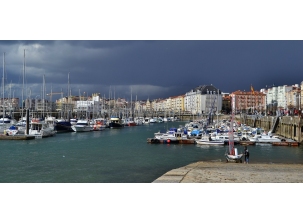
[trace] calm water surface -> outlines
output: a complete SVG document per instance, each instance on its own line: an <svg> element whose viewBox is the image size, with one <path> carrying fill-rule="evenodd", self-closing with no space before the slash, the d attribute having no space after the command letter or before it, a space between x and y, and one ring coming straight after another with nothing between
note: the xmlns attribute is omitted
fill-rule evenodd
<svg viewBox="0 0 303 224"><path fill-rule="evenodd" d="M147 138L153 137L154 133L162 129L168 129L172 127L178 127L186 122L169 122L167 123L153 124L134 127L126 127L122 129L108 129L99 132L77 133L62 133L50 138L21 141L0 141L0 182L5 183L150 183L169 170L187 165L190 163L198 161L220 160L224 161L224 154L228 146L216 146L149 144L146 142ZM261 145L249 146L251 163L298 163L303 164L303 146L295 147L273 146L266 144ZM244 146L236 146L241 152Z"/></svg>

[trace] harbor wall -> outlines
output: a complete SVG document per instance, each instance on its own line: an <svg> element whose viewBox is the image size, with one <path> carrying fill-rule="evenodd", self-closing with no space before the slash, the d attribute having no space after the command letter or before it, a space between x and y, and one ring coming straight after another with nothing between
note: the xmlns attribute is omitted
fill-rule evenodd
<svg viewBox="0 0 303 224"><path fill-rule="evenodd" d="M303 139L303 121L301 117L302 116L282 116L277 118L278 120L276 128L274 132L276 134L286 138L292 139L298 142L302 143ZM262 128L266 131L268 131L272 129L276 117L272 116L266 116L259 118L248 117L242 116L243 117L238 117L238 120L242 123L243 123L252 127L258 127Z"/></svg>

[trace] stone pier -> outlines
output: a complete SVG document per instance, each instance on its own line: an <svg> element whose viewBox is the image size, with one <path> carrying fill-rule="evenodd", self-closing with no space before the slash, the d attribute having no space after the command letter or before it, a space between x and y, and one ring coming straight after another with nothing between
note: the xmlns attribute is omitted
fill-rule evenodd
<svg viewBox="0 0 303 224"><path fill-rule="evenodd" d="M303 139L303 119L299 116L282 116L277 118L278 120L274 133L283 137L291 139L296 141L300 143L302 143ZM253 117L249 117L241 116L243 117L238 117L238 121L239 119L241 123L244 123L252 127L258 127L262 128L266 131L268 131L272 129L276 117L270 116L265 116L261 118L258 118L254 119Z"/></svg>

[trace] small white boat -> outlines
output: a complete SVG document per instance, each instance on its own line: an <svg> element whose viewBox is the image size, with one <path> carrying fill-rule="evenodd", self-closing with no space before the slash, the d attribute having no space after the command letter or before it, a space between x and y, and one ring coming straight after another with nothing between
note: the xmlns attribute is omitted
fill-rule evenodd
<svg viewBox="0 0 303 224"><path fill-rule="evenodd" d="M203 137L201 139L197 139L195 140L196 144L203 145L224 145L224 140L212 140L211 138Z"/></svg>
<svg viewBox="0 0 303 224"><path fill-rule="evenodd" d="M72 125L72 130L73 128L74 132L85 132L92 131L93 129L93 128L89 123L87 119L82 119L84 120L78 120L76 124L74 125Z"/></svg>
<svg viewBox="0 0 303 224"><path fill-rule="evenodd" d="M14 136L14 135L18 134L19 131L17 126L14 125L8 128L9 129L4 130L4 135Z"/></svg>
<svg viewBox="0 0 303 224"><path fill-rule="evenodd" d="M238 162L242 163L242 160L243 154L238 154L237 148L233 148L230 153L226 153L225 155L226 157L226 161L229 162Z"/></svg>

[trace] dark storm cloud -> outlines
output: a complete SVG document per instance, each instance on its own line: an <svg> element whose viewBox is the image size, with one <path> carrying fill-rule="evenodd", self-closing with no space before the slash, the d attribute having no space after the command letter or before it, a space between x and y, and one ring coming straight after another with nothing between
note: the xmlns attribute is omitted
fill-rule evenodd
<svg viewBox="0 0 303 224"><path fill-rule="evenodd" d="M302 61L303 41L217 41L213 40L207 41L180 41L176 40L150 41L69 41L65 40L49 41L0 41L0 52L6 52L6 84L11 82L16 94L20 93L20 87L22 83L23 63L23 50L26 49L26 88L28 93L31 89L32 95L41 95L42 76L45 75L47 92L54 92L67 91L68 73L70 74L70 86L74 95L97 92L108 97L111 85L111 91L115 91L117 97L130 97L131 93L139 99L145 99L164 98L184 94L199 85L207 85L212 84L224 92L232 92L238 90L249 90L251 83L257 90L269 85L283 85L300 84L303 72Z"/></svg>

